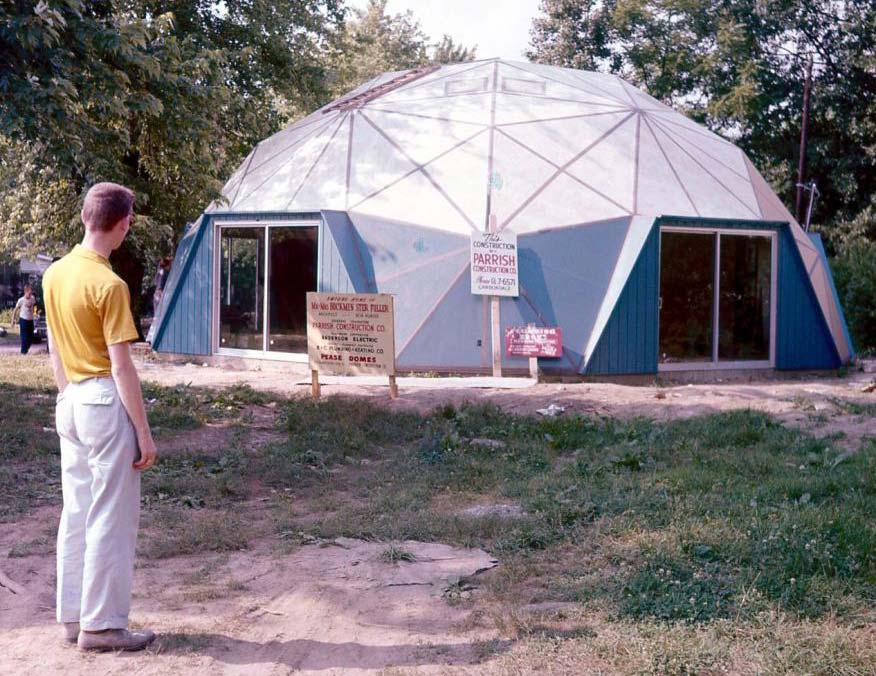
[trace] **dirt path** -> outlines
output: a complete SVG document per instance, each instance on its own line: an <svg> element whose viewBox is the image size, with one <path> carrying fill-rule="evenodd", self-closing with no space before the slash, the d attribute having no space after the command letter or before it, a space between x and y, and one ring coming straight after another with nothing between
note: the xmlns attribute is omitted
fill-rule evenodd
<svg viewBox="0 0 876 676"><path fill-rule="evenodd" d="M133 623L154 628L160 635L154 646L140 655L86 654L62 643L53 615L54 560L50 534L57 519L56 509L45 508L0 533L0 602L0 673L7 674L170 674L188 673L207 674L371 674L391 666L422 667L417 673L432 673L440 667L478 663L485 655L481 641L492 637L458 630L469 611L448 604L442 594L460 578L493 568L497 562L482 551L457 549L445 545L408 542L398 544L416 560L387 563L382 555L388 545L345 539L300 547L287 554L278 553L269 541L257 543L249 550L227 554L202 554L140 563L136 571ZM21 541L45 540L46 544L21 555ZM491 655L501 646L491 645Z"/></svg>

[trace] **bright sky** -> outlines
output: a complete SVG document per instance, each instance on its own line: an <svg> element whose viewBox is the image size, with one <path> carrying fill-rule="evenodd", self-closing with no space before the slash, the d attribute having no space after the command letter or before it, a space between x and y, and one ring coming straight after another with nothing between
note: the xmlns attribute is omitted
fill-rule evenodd
<svg viewBox="0 0 876 676"><path fill-rule="evenodd" d="M426 34L436 42L445 33L451 36L455 42L467 46L477 45L477 59L499 57L511 60L526 60L523 54L529 43L529 32L532 20L539 12L540 0L387 0L387 13L394 15L411 10ZM348 0L349 7L364 8L369 0Z"/></svg>

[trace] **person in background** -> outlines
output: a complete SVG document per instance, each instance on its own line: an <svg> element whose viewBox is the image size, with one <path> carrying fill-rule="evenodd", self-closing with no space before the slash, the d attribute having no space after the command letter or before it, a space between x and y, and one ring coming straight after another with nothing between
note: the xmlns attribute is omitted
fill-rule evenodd
<svg viewBox="0 0 876 676"><path fill-rule="evenodd" d="M157 315L160 304L168 278L170 273L171 261L170 257L164 257L159 262L158 269L154 277L153 282L155 289L153 295L153 314Z"/></svg>
<svg viewBox="0 0 876 676"><path fill-rule="evenodd" d="M140 472L155 464L156 450L145 411L139 379L131 356L129 343L139 337L131 312L128 285L113 272L107 257L121 245L130 227L134 197L133 191L113 183L97 183L86 194L81 216L86 231L81 244L47 269L43 281L51 362L59 392L55 415L57 431L60 436L63 503L57 543L57 620L64 625L65 639L87 650L139 650L150 644L156 636L149 630L131 631L127 630L140 506Z"/></svg>
<svg viewBox="0 0 876 676"><path fill-rule="evenodd" d="M29 283L24 286L24 295L18 300L13 312L10 327L14 326L17 313L19 322L21 345L21 354L27 354L33 342L34 332L34 325L36 306L36 298L33 292L33 288Z"/></svg>

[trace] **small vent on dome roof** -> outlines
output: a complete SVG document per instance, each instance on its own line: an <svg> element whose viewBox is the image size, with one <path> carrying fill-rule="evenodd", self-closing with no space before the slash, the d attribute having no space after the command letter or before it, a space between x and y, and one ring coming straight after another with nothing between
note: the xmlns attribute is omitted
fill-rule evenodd
<svg viewBox="0 0 876 676"><path fill-rule="evenodd" d="M445 95L465 94L482 92L486 91L488 83L488 78L471 78L467 79L448 80L445 84Z"/></svg>
<svg viewBox="0 0 876 676"><path fill-rule="evenodd" d="M361 107L372 100L430 74L440 69L441 65L433 65L408 71L400 75L350 98L342 100L324 109L321 113L325 114L339 110L343 111Z"/></svg>
<svg viewBox="0 0 876 676"><path fill-rule="evenodd" d="M502 91L512 93L535 95L544 95L546 92L546 81L504 77L502 83Z"/></svg>

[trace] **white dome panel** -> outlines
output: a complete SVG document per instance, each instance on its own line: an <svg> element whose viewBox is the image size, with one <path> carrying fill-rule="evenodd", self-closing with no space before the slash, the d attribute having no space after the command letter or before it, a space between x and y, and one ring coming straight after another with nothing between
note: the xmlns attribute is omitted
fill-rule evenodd
<svg viewBox="0 0 876 676"><path fill-rule="evenodd" d="M348 115L344 122L340 125L307 173L301 184L290 196L284 210L317 211L321 209L346 209L346 172L338 171L338 167L346 166L348 150L349 128L352 117Z"/></svg>
<svg viewBox="0 0 876 676"><path fill-rule="evenodd" d="M638 136L639 140L638 151L636 205L635 212L655 217L663 215L690 216L700 216L691 196L687 192L675 168L671 166L663 150L654 137L649 127L643 122L640 127Z"/></svg>
<svg viewBox="0 0 876 676"><path fill-rule="evenodd" d="M362 110L384 110L405 113L411 115L486 126L490 125L490 117L492 98L492 93L470 94L451 97L440 97L415 99L402 103L397 101L393 102L381 98L367 104Z"/></svg>
<svg viewBox="0 0 876 676"><path fill-rule="evenodd" d="M489 135L486 128L479 125L459 123L438 119L416 117L405 114L389 113L376 109L370 109L362 113L375 125L404 150L407 156L417 164L426 164L478 135Z"/></svg>
<svg viewBox="0 0 876 676"><path fill-rule="evenodd" d="M602 139L608 144L613 140L618 126L632 115L627 111L605 113L600 111L561 119L539 122L502 126L502 133L510 136L535 152L556 164L563 165L573 160L590 145Z"/></svg>
<svg viewBox="0 0 876 676"><path fill-rule="evenodd" d="M710 165L701 163L658 128L649 124L649 129L656 139L674 171L682 182L697 208L699 215L705 217L743 219L755 219L759 217L756 204L750 204L736 194L733 187L740 187L729 173L724 178L727 182L721 180L714 172L714 163Z"/></svg>
<svg viewBox="0 0 876 676"><path fill-rule="evenodd" d="M399 148L392 145L391 141L361 114L356 114L354 118L352 151L350 157L350 183L349 206L353 208L366 198L400 180L417 169L416 164L404 155Z"/></svg>
<svg viewBox="0 0 876 676"><path fill-rule="evenodd" d="M599 194L588 188L566 174L560 173L551 179L534 194L530 200L505 223L509 229L520 234L551 228L561 227L614 218L628 216L628 212Z"/></svg>
<svg viewBox="0 0 876 676"><path fill-rule="evenodd" d="M469 215L462 213L457 204L443 194L431 180L421 171L417 171L354 207L354 211L381 217L385 219L402 221L468 236L475 228L474 222Z"/></svg>
<svg viewBox="0 0 876 676"><path fill-rule="evenodd" d="M533 151L501 133L497 133L494 138L493 157L493 168L491 182L491 213L495 215L499 225L503 224L514 212L522 207L523 203L537 187L547 182L556 171L557 167L533 153Z"/></svg>

